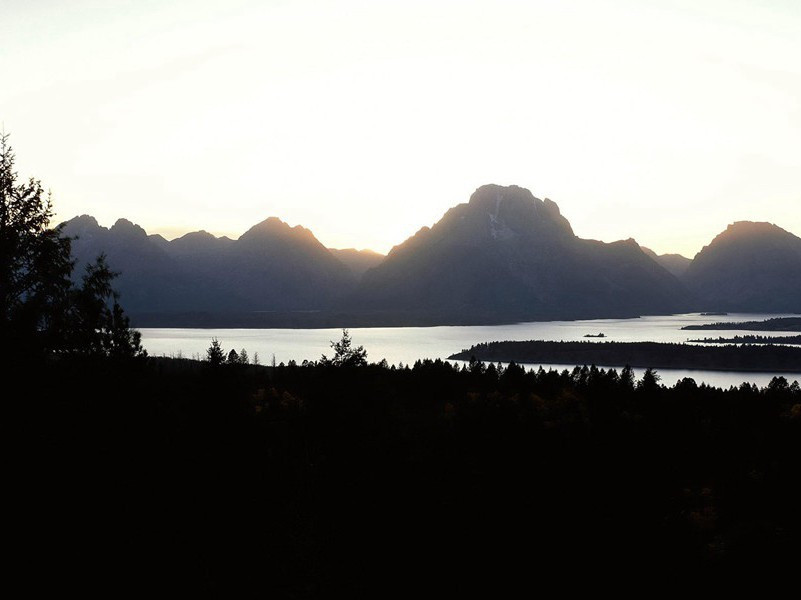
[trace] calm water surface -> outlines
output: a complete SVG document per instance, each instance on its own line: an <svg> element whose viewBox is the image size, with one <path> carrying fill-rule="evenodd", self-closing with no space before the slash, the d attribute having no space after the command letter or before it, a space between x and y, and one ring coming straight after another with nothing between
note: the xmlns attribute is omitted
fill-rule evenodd
<svg viewBox="0 0 801 600"><path fill-rule="evenodd" d="M725 316L702 316L696 313L678 315L645 317L630 319L611 319L517 323L510 325L376 328L353 328L350 332L355 344L364 346L368 353L368 359L376 362L384 358L391 364L409 364L421 358L445 359L452 354L480 342L512 340L593 341L631 341L682 342L694 338L742 335L746 334L791 335L795 332L716 331L712 330L682 331L681 327L691 324L756 320L793 315L731 313ZM258 353L261 364L268 364L275 358L276 363L319 359L322 354L331 355L330 341L341 338L340 329L222 329L142 328L142 343L151 355L162 356L204 357L212 338L218 338L225 351L246 349L251 358ZM692 377L698 382L724 387L748 381L764 387L777 374L665 369L659 369L664 384L672 384L682 377ZM606 338L583 338L585 334L605 333ZM544 365L545 368L572 368L573 365ZM798 374L783 374L790 381L801 378Z"/></svg>

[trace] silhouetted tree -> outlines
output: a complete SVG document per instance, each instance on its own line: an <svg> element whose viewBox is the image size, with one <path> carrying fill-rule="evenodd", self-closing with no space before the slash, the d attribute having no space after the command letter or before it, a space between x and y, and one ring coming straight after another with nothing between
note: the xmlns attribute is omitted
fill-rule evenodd
<svg viewBox="0 0 801 600"><path fill-rule="evenodd" d="M219 366L223 364L225 360L225 355L220 343L217 338L213 338L211 344L207 350L207 361L213 366Z"/></svg>
<svg viewBox="0 0 801 600"><path fill-rule="evenodd" d="M692 378L686 377L678 380L674 388L683 392L688 393L696 391L698 387L696 381Z"/></svg>
<svg viewBox="0 0 801 600"><path fill-rule="evenodd" d="M8 345L26 349L34 345L46 345L58 338L69 291L72 266L70 258L70 241L61 237L59 229L48 227L53 213L50 195L45 193L40 181L32 179L22 183L17 183L17 174L14 168L15 156L8 142L8 135L1 135L0 140L0 338Z"/></svg>
<svg viewBox="0 0 801 600"><path fill-rule="evenodd" d="M777 376L772 378L767 387L768 391L773 392L784 392L789 390L789 383L785 377L781 376Z"/></svg>
<svg viewBox="0 0 801 600"><path fill-rule="evenodd" d="M633 390L635 385L635 379L633 370L630 365L625 365L620 374L620 385L625 389L629 390Z"/></svg>
<svg viewBox="0 0 801 600"><path fill-rule="evenodd" d="M130 320L124 313L122 308L115 297L112 309L107 315L107 321L104 336L104 352L107 356L120 358L136 356L144 356L148 353L141 347L141 333L130 327Z"/></svg>
<svg viewBox="0 0 801 600"><path fill-rule="evenodd" d="M240 360L239 354L237 353L235 349L231 349L229 353L228 352L227 362L230 364L239 364Z"/></svg>
<svg viewBox="0 0 801 600"><path fill-rule="evenodd" d="M351 339L347 329L343 329L343 334L341 339L337 342L332 341L330 344L334 351L334 356L330 359L324 354L321 358L320 362L325 365L341 367L352 367L363 366L367 364L367 351L361 346L353 348Z"/></svg>
<svg viewBox="0 0 801 600"><path fill-rule="evenodd" d="M17 183L17 174L14 169L15 156L5 134L0 139L0 338L6 342L3 346L21 350L23 355L59 352L93 355L135 356L143 353L138 332L132 331L110 283L116 275L108 267L102 255L94 265L88 266L80 288L74 288L70 278L74 265L71 256L71 239L62 237L60 227L50 228L53 212L50 194L45 195L41 182L32 178L25 183Z"/></svg>
<svg viewBox="0 0 801 600"><path fill-rule="evenodd" d="M638 382L637 389L649 392L656 390L659 386L659 380L662 378L652 368L647 368L644 373L642 379Z"/></svg>
<svg viewBox="0 0 801 600"><path fill-rule="evenodd" d="M73 290L69 321L71 346L69 350L77 353L97 356L132 357L146 354L141 346L141 335L136 331L131 330L129 320L123 311L118 301L118 294L113 290L112 281L118 274L112 271L107 264L105 255L101 254L94 264L87 265L81 287Z"/></svg>
<svg viewBox="0 0 801 600"><path fill-rule="evenodd" d="M484 373L485 369L485 365L474 356L471 356L468 365L468 370L472 373L479 375Z"/></svg>
<svg viewBox="0 0 801 600"><path fill-rule="evenodd" d="M141 336L139 332L131 330L129 319L124 313L118 301L118 294L112 289L112 281L118 274L111 271L106 261L105 255L101 254L94 264L87 265L81 287L73 290L70 308L69 329L67 336L68 351L87 355L99 356L130 357L146 354L141 346Z"/></svg>

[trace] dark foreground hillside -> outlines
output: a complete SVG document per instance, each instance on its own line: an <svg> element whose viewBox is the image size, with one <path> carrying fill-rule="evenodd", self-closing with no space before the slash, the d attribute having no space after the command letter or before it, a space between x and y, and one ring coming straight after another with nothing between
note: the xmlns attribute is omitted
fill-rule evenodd
<svg viewBox="0 0 801 600"><path fill-rule="evenodd" d="M788 575L797 565L801 535L801 390L780 378L761 391L747 385L724 392L684 380L668 390L649 376L637 385L629 375L584 368L569 372L528 372L513 366L503 371L476 363L460 371L438 361L416 364L414 368L222 365L144 358L126 363L74 359L12 367L23 388L3 398L12 431L13 522L21 535L11 543L31 591L47 586L115 594L130 590L211 589L227 595L242 584L270 597L370 594L376 598L400 592L502 592L517 586L533 592L555 583L562 589L611 583L619 590L646 575L654 584L684 576Z"/></svg>

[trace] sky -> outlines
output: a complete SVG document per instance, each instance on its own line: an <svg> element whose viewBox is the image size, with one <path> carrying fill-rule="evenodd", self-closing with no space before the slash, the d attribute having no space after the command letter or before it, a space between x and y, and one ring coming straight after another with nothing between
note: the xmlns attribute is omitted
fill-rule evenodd
<svg viewBox="0 0 801 600"><path fill-rule="evenodd" d="M200 229L236 237L270 215L311 229L326 246L368 248L384 252L440 217L483 184L519 185L556 202L580 237L612 241L631 237L659 253L676 252L691 257L735 220L770 221L801 237L801 4L796 0L425 1L71 0L0 0L0 121L15 150L20 177L34 176L52 191L57 221L89 213L107 227L122 216L169 238Z"/></svg>

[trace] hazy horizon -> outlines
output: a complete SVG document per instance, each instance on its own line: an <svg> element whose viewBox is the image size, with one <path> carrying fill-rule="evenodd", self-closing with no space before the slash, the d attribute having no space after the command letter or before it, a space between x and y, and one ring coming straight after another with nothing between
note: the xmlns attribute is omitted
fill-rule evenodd
<svg viewBox="0 0 801 600"><path fill-rule="evenodd" d="M801 235L801 65L801 6L787 0L760 6L738 1L695 3L686 0L586 2L272 2L203 0L37 3L12 0L3 4L4 31L0 67L5 85L0 100L0 119L17 153L19 176L39 178L53 193L57 222L88 213L107 227L121 216L170 239L198 229L234 238L270 215L307 228L327 247L370 249L383 253L436 220L483 184L518 185L557 203L579 237L609 242L631 237L660 254L678 253L691 258L733 221L765 221Z"/></svg>

